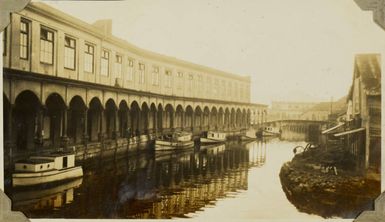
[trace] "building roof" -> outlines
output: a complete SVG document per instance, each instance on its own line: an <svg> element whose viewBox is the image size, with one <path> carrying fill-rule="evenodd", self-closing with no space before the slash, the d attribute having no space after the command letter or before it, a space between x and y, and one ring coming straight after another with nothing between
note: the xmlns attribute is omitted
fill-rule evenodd
<svg viewBox="0 0 385 222"><path fill-rule="evenodd" d="M199 72L206 72L220 76L230 78L236 79L241 81L250 83L251 79L250 75L240 75L231 73L217 69L202 65L197 64L161 54L140 48L132 44L125 40L112 35L111 30L112 21L108 19L101 20L97 21L93 24L90 24L59 10L44 3L40 2L32 2L27 5L26 9L33 11L33 12L41 14L48 18L64 24L74 28L79 29L85 32L103 40L117 45L122 48L130 51L140 56L144 56L150 59L153 59L157 61L168 63L179 66L183 66L187 68L194 69Z"/></svg>
<svg viewBox="0 0 385 222"><path fill-rule="evenodd" d="M381 75L380 54L358 54L355 56L354 69L355 77L361 77L362 83L364 88L367 95L381 95Z"/></svg>

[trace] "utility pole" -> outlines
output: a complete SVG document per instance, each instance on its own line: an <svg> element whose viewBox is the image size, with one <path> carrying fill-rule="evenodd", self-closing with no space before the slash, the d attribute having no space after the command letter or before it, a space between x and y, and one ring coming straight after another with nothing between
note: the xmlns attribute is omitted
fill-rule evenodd
<svg viewBox="0 0 385 222"><path fill-rule="evenodd" d="M331 97L330 108L330 115L332 115L333 111L333 96Z"/></svg>

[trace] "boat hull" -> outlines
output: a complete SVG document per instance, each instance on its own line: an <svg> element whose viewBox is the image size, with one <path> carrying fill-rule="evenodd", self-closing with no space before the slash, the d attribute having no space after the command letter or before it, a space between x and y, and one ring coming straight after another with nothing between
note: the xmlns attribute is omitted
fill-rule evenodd
<svg viewBox="0 0 385 222"><path fill-rule="evenodd" d="M265 131L263 131L262 134L262 136L278 136L281 134L279 133Z"/></svg>
<svg viewBox="0 0 385 222"><path fill-rule="evenodd" d="M247 136L241 136L240 139L242 141L248 141L255 140L258 138L254 137L256 138Z"/></svg>
<svg viewBox="0 0 385 222"><path fill-rule="evenodd" d="M201 139L200 137L200 141L201 145L205 145L214 144L224 143L225 141L226 140L221 140L206 138L202 137Z"/></svg>
<svg viewBox="0 0 385 222"><path fill-rule="evenodd" d="M17 186L30 186L34 185L50 183L77 178L83 176L83 171L81 166L77 166L79 167L73 167L61 170L54 170L42 172L20 173L14 173L12 176L12 183L14 187Z"/></svg>
<svg viewBox="0 0 385 222"><path fill-rule="evenodd" d="M168 141L156 140L155 143L155 150L174 150L190 148L194 146L194 141L178 141L172 142Z"/></svg>

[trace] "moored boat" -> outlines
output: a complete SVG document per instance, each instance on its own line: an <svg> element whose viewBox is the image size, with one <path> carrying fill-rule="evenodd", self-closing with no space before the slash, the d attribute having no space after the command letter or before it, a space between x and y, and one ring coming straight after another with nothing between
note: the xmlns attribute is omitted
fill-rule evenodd
<svg viewBox="0 0 385 222"><path fill-rule="evenodd" d="M22 160L15 163L15 171L12 175L12 183L14 187L19 186L29 186L49 183L67 180L82 177L83 175L83 171L81 166L75 166L75 156L73 153L63 152L55 152L47 155L33 156L26 160Z"/></svg>
<svg viewBox="0 0 385 222"><path fill-rule="evenodd" d="M200 141L201 145L215 144L220 143L224 143L226 140L226 134L225 132L207 131L208 132L204 132L203 137L200 138Z"/></svg>
<svg viewBox="0 0 385 222"><path fill-rule="evenodd" d="M175 150L193 147L194 146L194 142L192 139L192 135L191 133L183 132L174 132L174 133L163 135L159 137L155 140L155 150Z"/></svg>
<svg viewBox="0 0 385 222"><path fill-rule="evenodd" d="M263 128L262 128L256 133L257 137L263 137L276 136L280 136L281 134L281 130L277 128L273 127L265 127Z"/></svg>

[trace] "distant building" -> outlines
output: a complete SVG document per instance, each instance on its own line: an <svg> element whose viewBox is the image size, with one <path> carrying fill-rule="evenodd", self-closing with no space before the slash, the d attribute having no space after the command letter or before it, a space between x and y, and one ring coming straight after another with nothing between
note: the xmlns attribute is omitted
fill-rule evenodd
<svg viewBox="0 0 385 222"><path fill-rule="evenodd" d="M299 120L304 112L315 106L318 103L298 102L288 102L274 101L273 100L271 109L269 110L268 121L290 120Z"/></svg>
<svg viewBox="0 0 385 222"><path fill-rule="evenodd" d="M336 101L332 102L309 103L303 102L273 102L270 111L269 109L268 121L291 120L299 120L322 121L327 121L333 117L346 112L346 97L342 97Z"/></svg>

